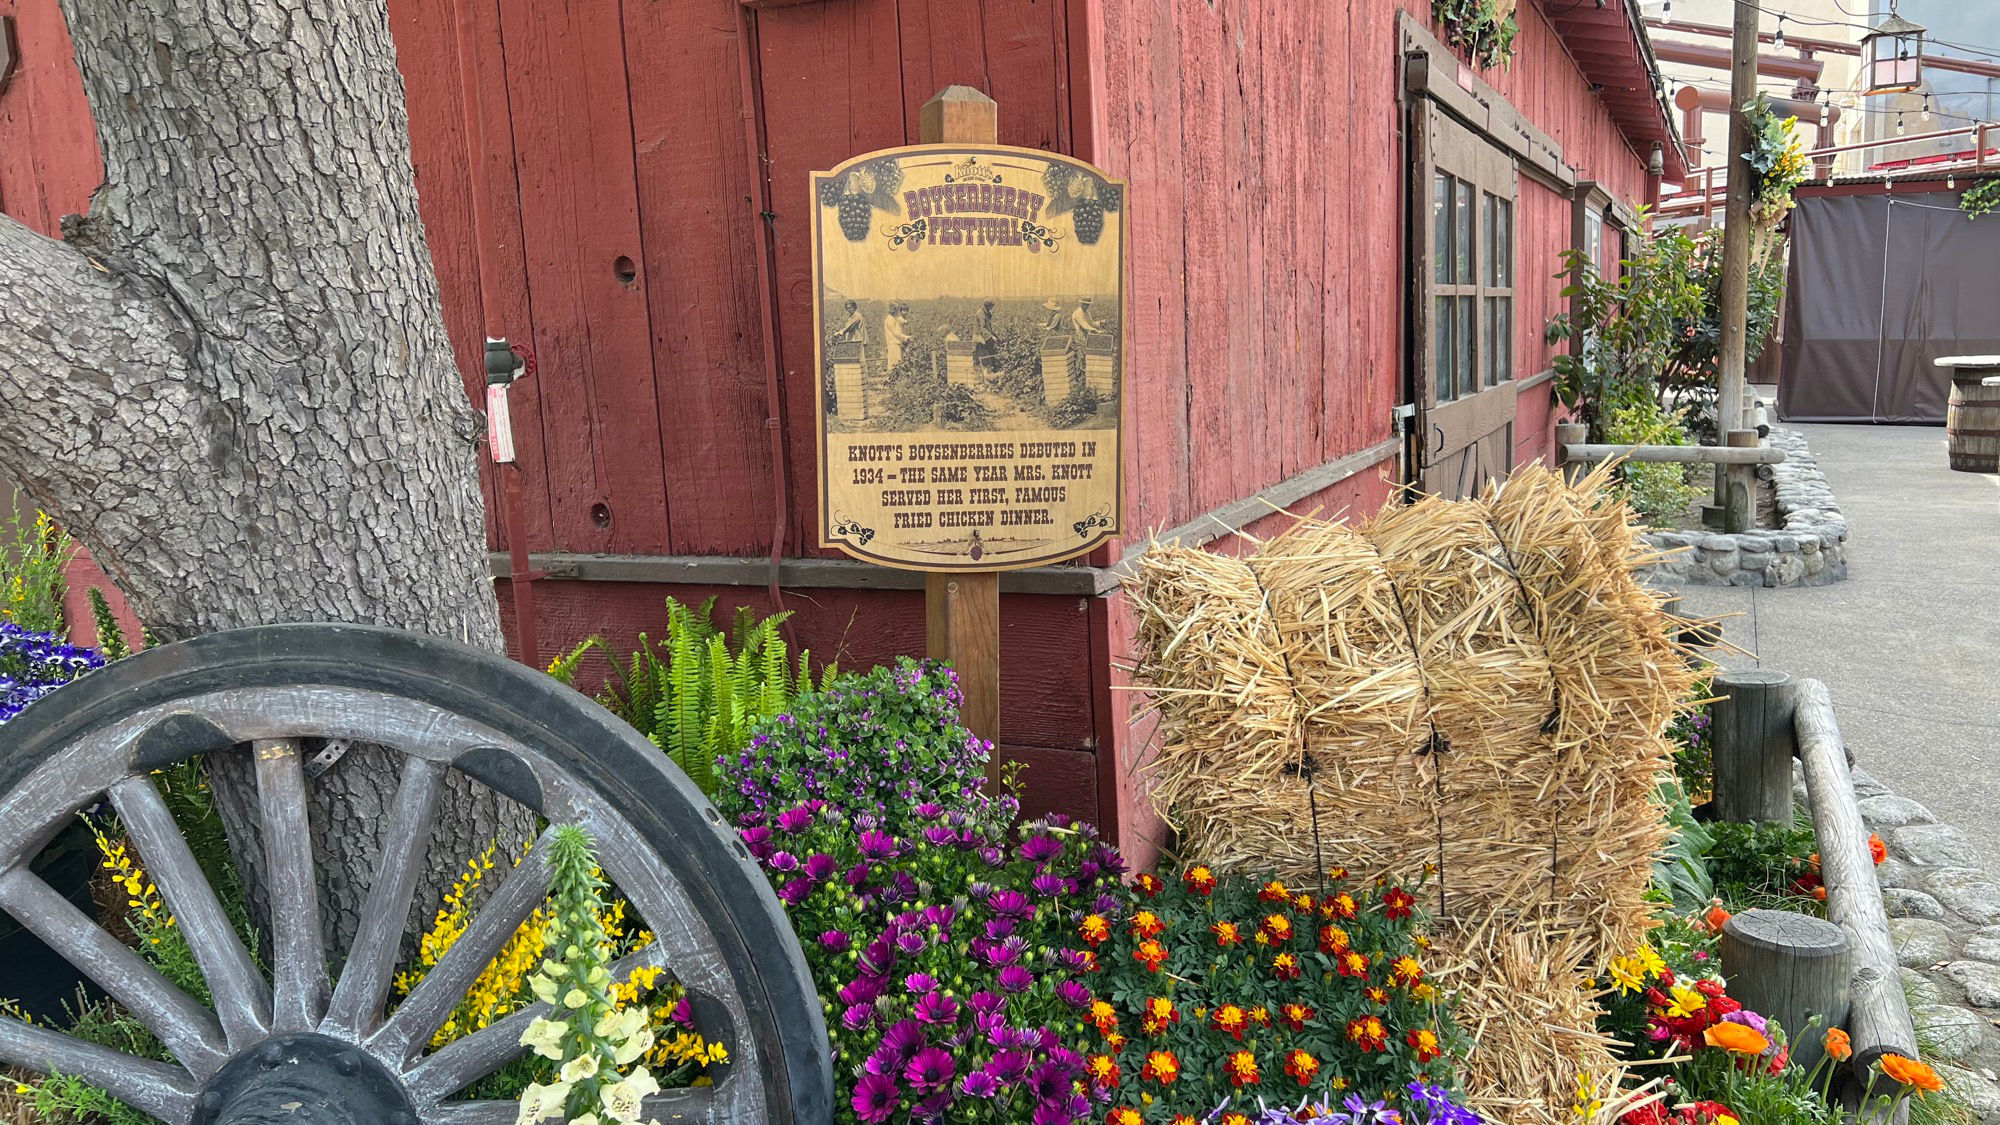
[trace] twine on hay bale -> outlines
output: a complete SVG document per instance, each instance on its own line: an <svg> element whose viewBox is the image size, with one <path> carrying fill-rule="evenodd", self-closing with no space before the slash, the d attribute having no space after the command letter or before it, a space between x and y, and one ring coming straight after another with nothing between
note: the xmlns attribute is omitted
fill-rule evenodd
<svg viewBox="0 0 2000 1125"><path fill-rule="evenodd" d="M1304 519L1241 559L1158 545L1141 557L1131 592L1138 618L1138 679L1161 718L1150 794L1191 855L1213 865L1312 880L1322 862L1340 862L1363 876L1437 872L1428 889L1443 943L1463 965L1453 976L1464 1019L1481 1040L1465 1076L1470 1097L1512 1121L1570 1121L1579 1077L1605 1090L1616 1065L1595 1026L1591 980L1641 941L1650 919L1643 895L1666 830L1651 801L1670 752L1662 732L1694 680L1676 640L1680 625L1632 572L1650 552L1608 485L1608 465L1572 486L1551 470L1530 466L1473 501L1426 498L1388 508L1360 527Z"/></svg>

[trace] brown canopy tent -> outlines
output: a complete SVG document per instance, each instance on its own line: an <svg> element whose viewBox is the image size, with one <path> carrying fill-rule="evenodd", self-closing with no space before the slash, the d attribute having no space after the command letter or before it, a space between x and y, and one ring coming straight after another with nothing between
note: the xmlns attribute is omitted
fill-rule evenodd
<svg viewBox="0 0 2000 1125"><path fill-rule="evenodd" d="M1792 237L1778 398L1778 415L1786 421L1942 424L1945 418L1950 373L1932 365L1939 355L2000 352L2000 216L1972 222L1959 208L1956 192L1889 192L1800 197L1790 220Z"/></svg>

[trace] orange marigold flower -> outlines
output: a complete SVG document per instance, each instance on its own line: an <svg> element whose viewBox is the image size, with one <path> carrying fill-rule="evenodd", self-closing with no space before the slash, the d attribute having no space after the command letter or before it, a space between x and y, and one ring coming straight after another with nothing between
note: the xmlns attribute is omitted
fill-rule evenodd
<svg viewBox="0 0 2000 1125"><path fill-rule="evenodd" d="M1091 946L1095 947L1105 941L1110 936L1110 925L1103 915L1093 913L1083 918L1079 925L1079 933Z"/></svg>
<svg viewBox="0 0 2000 1125"><path fill-rule="evenodd" d="M1885 1054L1879 1061L1883 1074L1904 1086L1914 1089L1920 1098L1927 1092L1943 1090L1943 1082L1939 1075L1927 1064L1895 1054Z"/></svg>
<svg viewBox="0 0 2000 1125"><path fill-rule="evenodd" d="M1421 982L1411 989L1412 998L1422 1001L1430 1001L1436 999L1438 995L1437 988L1428 982Z"/></svg>
<svg viewBox="0 0 2000 1125"><path fill-rule="evenodd" d="M1294 896L1293 906L1296 910L1310 914L1314 906L1314 901L1309 893L1299 892Z"/></svg>
<svg viewBox="0 0 2000 1125"><path fill-rule="evenodd" d="M1296 1079L1300 1086L1309 1086L1320 1070L1320 1063L1316 1058L1304 1050L1295 1048L1287 1054L1285 1070L1286 1074Z"/></svg>
<svg viewBox="0 0 2000 1125"><path fill-rule="evenodd" d="M1431 939L1426 935L1419 933L1412 935L1412 942L1419 950L1428 951L1431 945Z"/></svg>
<svg viewBox="0 0 2000 1125"><path fill-rule="evenodd" d="M1119 1070L1116 1060L1109 1055L1097 1054L1089 1057L1086 1064L1086 1071L1093 1085L1101 1089L1111 1089L1119 1086Z"/></svg>
<svg viewBox="0 0 2000 1125"><path fill-rule="evenodd" d="M1127 1039L1123 1034L1113 1033L1105 1037L1106 1046L1114 1054L1122 1052L1127 1043Z"/></svg>
<svg viewBox="0 0 2000 1125"><path fill-rule="evenodd" d="M1250 1125L1249 1117L1239 1111L1232 1111L1225 1114L1221 1121L1220 1125Z"/></svg>
<svg viewBox="0 0 2000 1125"><path fill-rule="evenodd" d="M1389 994L1386 988L1379 986L1372 985L1363 990L1365 997L1371 1002L1378 1006L1386 1007L1389 999Z"/></svg>
<svg viewBox="0 0 2000 1125"><path fill-rule="evenodd" d="M1281 943L1290 940L1293 931L1291 919L1285 915L1273 913L1264 918L1260 927L1260 932L1268 934L1272 940Z"/></svg>
<svg viewBox="0 0 2000 1125"><path fill-rule="evenodd" d="M1851 1040L1847 1032L1839 1028L1830 1028L1825 1034L1824 1049L1827 1056L1836 1061L1843 1061L1852 1056Z"/></svg>
<svg viewBox="0 0 2000 1125"><path fill-rule="evenodd" d="M1347 868L1338 865L1328 869L1327 876L1329 879L1337 881L1346 878L1349 873Z"/></svg>
<svg viewBox="0 0 2000 1125"><path fill-rule="evenodd" d="M1146 966L1149 971L1157 973L1167 957L1167 951L1159 942L1150 939L1142 942L1133 954L1134 960Z"/></svg>
<svg viewBox="0 0 2000 1125"><path fill-rule="evenodd" d="M1877 834L1871 834L1869 841L1869 849L1874 863L1879 865L1886 861L1888 851L1885 843Z"/></svg>
<svg viewBox="0 0 2000 1125"><path fill-rule="evenodd" d="M1383 896L1385 916L1392 920L1398 920L1410 917L1416 901L1414 897L1399 887L1391 887Z"/></svg>
<svg viewBox="0 0 2000 1125"><path fill-rule="evenodd" d="M1346 930L1336 925L1328 924L1321 927L1318 937L1318 948L1323 953L1335 953L1344 951L1349 948L1350 938Z"/></svg>
<svg viewBox="0 0 2000 1125"><path fill-rule="evenodd" d="M1165 997L1152 997L1147 999L1144 1011L1145 1018L1158 1021L1170 1022L1177 1021L1179 1017L1171 1000Z"/></svg>
<svg viewBox="0 0 2000 1125"><path fill-rule="evenodd" d="M1207 866L1194 866L1183 875L1184 884L1190 892L1204 896L1209 895L1216 885L1217 881L1212 871Z"/></svg>
<svg viewBox="0 0 2000 1125"><path fill-rule="evenodd" d="M1316 1010L1307 1005L1296 1003L1287 1003L1280 1009L1284 1022L1294 1030L1302 1030L1307 1022L1314 1018Z"/></svg>
<svg viewBox="0 0 2000 1125"><path fill-rule="evenodd" d="M1173 1083L1178 1077L1180 1066L1179 1059L1170 1051L1158 1050L1151 1052L1147 1055L1141 1070L1141 1078L1165 1085Z"/></svg>
<svg viewBox="0 0 2000 1125"><path fill-rule="evenodd" d="M1338 970L1341 975L1360 978L1367 975L1369 964L1368 956L1348 948L1340 954L1338 960Z"/></svg>
<svg viewBox="0 0 2000 1125"><path fill-rule="evenodd" d="M1261 1026L1268 1026L1270 1019L1269 1009L1261 1005L1250 1009L1248 1014L1251 1021Z"/></svg>
<svg viewBox="0 0 2000 1125"><path fill-rule="evenodd" d="M1747 1025L1730 1022L1719 1022L1704 1030L1704 1040L1708 1046L1715 1047L1733 1054L1752 1056L1760 1056L1772 1046L1768 1038Z"/></svg>
<svg viewBox="0 0 2000 1125"><path fill-rule="evenodd" d="M1211 1025L1214 1029L1233 1035L1237 1040L1241 1040L1248 1024L1248 1013L1236 1004L1225 1004L1216 1008L1211 1018Z"/></svg>
<svg viewBox="0 0 2000 1125"><path fill-rule="evenodd" d="M1076 953L1076 968L1085 973L1096 973L1100 968L1094 950L1083 950Z"/></svg>
<svg viewBox="0 0 2000 1125"><path fill-rule="evenodd" d="M1156 897L1163 888L1163 884L1157 877L1150 873L1141 873L1135 881L1135 886L1148 898Z"/></svg>
<svg viewBox="0 0 2000 1125"><path fill-rule="evenodd" d="M1391 967L1391 983L1406 987L1412 986L1424 976L1421 964L1413 957L1406 955L1396 958Z"/></svg>
<svg viewBox="0 0 2000 1125"><path fill-rule="evenodd" d="M1106 1125L1143 1125L1143 1117L1137 1109L1130 1107L1118 1107L1111 1110L1106 1119Z"/></svg>
<svg viewBox="0 0 2000 1125"><path fill-rule="evenodd" d="M1441 1053L1440 1041L1434 1031L1428 1028L1418 1028L1410 1031L1406 1037L1406 1041L1413 1050L1419 1063L1425 1063L1437 1058Z"/></svg>
<svg viewBox="0 0 2000 1125"><path fill-rule="evenodd" d="M1283 882L1274 879L1263 886L1259 893L1259 900L1267 902L1282 902L1289 903L1292 894Z"/></svg>
<svg viewBox="0 0 2000 1125"><path fill-rule="evenodd" d="M1349 1041L1353 1043L1364 1053L1386 1049L1388 1038L1387 1030L1380 1018L1372 1015L1355 1019L1348 1024L1346 1035Z"/></svg>
<svg viewBox="0 0 2000 1125"><path fill-rule="evenodd" d="M1358 914L1358 906L1351 894L1344 891L1323 899L1320 905L1320 913L1328 918L1354 919Z"/></svg>
<svg viewBox="0 0 2000 1125"><path fill-rule="evenodd" d="M1284 952L1277 955L1273 962L1273 972L1278 980L1292 980L1298 978L1301 974L1301 969L1296 956L1289 952Z"/></svg>
<svg viewBox="0 0 2000 1125"><path fill-rule="evenodd" d="M1142 939L1156 936L1165 929L1165 924L1154 911L1140 910L1134 915L1131 925L1133 932Z"/></svg>
<svg viewBox="0 0 2000 1125"><path fill-rule="evenodd" d="M1227 1061L1226 1069L1234 1085L1239 1086L1258 1083L1259 1078L1258 1065L1254 1054L1247 1050L1240 1050L1233 1053Z"/></svg>
<svg viewBox="0 0 2000 1125"><path fill-rule="evenodd" d="M1094 1000L1091 1006L1088 1019L1102 1034L1111 1034L1117 1027L1119 1022L1116 1010L1107 1000Z"/></svg>
<svg viewBox="0 0 2000 1125"><path fill-rule="evenodd" d="M1211 931L1215 936L1219 945L1226 948L1241 943L1242 939L1239 929L1234 922L1226 921L1219 921L1211 926Z"/></svg>
<svg viewBox="0 0 2000 1125"><path fill-rule="evenodd" d="M1827 900L1827 891L1824 885L1813 887L1813 897L1818 901L1823 902Z"/></svg>
<svg viewBox="0 0 2000 1125"><path fill-rule="evenodd" d="M1171 1120L1170 1125L1201 1125L1193 1116L1186 1114L1176 1114Z"/></svg>

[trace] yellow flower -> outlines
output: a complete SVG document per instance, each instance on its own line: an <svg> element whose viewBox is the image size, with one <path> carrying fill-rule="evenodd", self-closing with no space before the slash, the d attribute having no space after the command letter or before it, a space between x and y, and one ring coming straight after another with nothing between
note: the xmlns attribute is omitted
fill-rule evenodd
<svg viewBox="0 0 2000 1125"><path fill-rule="evenodd" d="M1573 1111L1577 1117L1587 1122L1594 1120L1602 1106L1601 1100L1593 1083L1584 1075L1577 1076L1576 1095Z"/></svg>
<svg viewBox="0 0 2000 1125"><path fill-rule="evenodd" d="M1649 944L1641 944L1634 956L1641 966L1646 976L1650 978L1655 978L1667 971L1667 965L1656 950Z"/></svg>
<svg viewBox="0 0 2000 1125"><path fill-rule="evenodd" d="M1609 976L1614 986L1621 995L1627 995L1642 990L1645 986L1645 973L1643 965L1635 959L1630 957L1614 958L1609 967Z"/></svg>
<svg viewBox="0 0 2000 1125"><path fill-rule="evenodd" d="M1666 1013L1670 1018L1685 1018L1706 1007L1706 998L1693 988L1677 984L1669 989L1670 1003Z"/></svg>

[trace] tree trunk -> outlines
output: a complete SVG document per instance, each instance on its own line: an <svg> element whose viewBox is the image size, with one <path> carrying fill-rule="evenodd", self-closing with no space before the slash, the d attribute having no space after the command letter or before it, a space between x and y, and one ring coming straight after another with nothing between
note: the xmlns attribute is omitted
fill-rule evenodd
<svg viewBox="0 0 2000 1125"><path fill-rule="evenodd" d="M497 650L504 645L485 561L484 513L476 475L479 434L441 317L438 289L417 206L403 91L383 0L63 0L108 172L87 217L64 220L64 242L49 241L0 216L0 468L90 548L161 640L261 622L324 620L377 623L449 636ZM397 783L393 757L360 747L314 783L314 814L333 876L325 890L337 949L346 945L378 847L379 810ZM528 827L522 811L467 782L440 816L438 867ZM233 829L255 822L241 801L247 770L217 770ZM255 865L255 832L232 831L240 861Z"/></svg>

